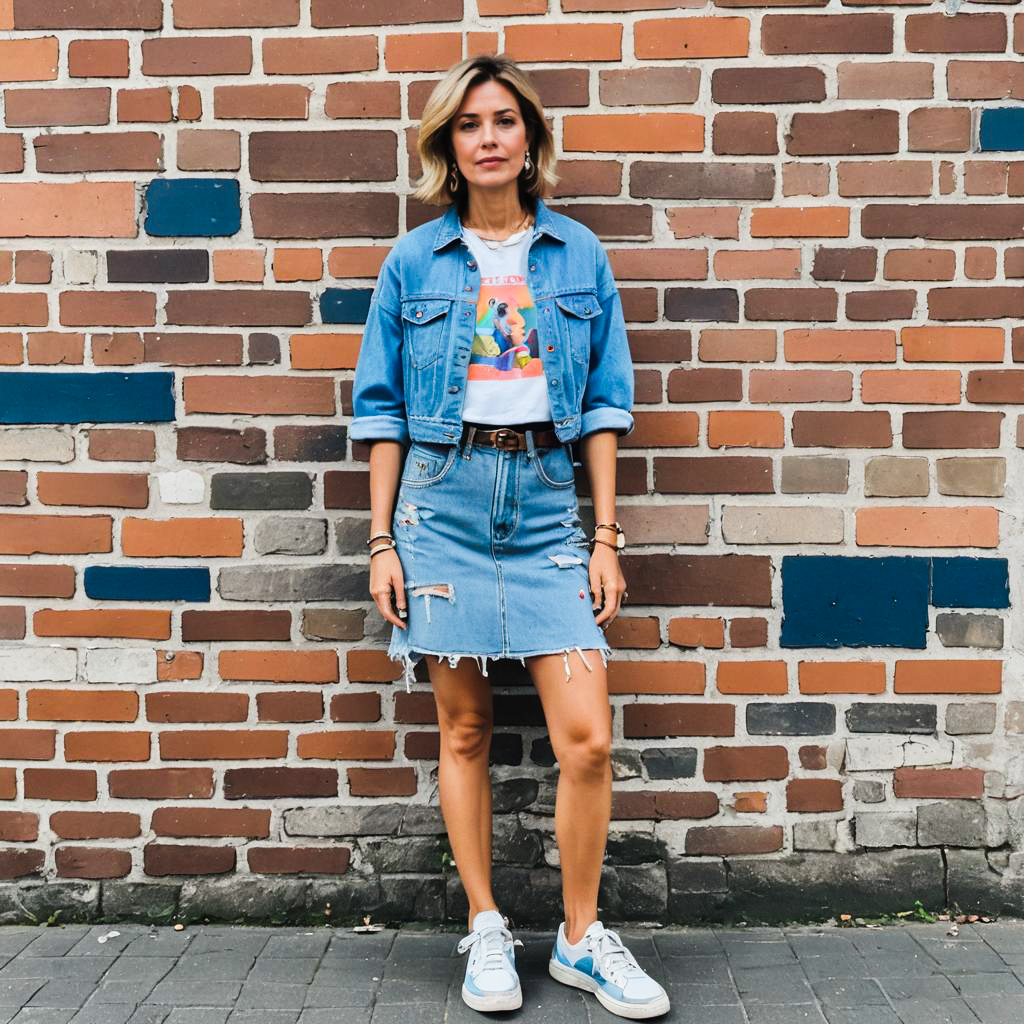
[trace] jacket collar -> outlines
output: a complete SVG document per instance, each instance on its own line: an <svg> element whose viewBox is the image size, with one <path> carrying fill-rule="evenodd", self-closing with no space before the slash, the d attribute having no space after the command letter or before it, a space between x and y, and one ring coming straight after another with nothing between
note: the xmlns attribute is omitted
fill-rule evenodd
<svg viewBox="0 0 1024 1024"><path fill-rule="evenodd" d="M433 251L438 251L461 236L461 226L456 206L452 203L441 218L434 240ZM536 206L535 225L538 234L547 234L559 242L564 242L564 239L555 228L554 219L548 207L540 197L535 197Z"/></svg>

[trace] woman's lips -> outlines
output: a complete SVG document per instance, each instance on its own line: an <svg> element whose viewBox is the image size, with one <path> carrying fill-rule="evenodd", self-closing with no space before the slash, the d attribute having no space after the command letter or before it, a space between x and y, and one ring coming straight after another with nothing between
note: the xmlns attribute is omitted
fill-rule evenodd
<svg viewBox="0 0 1024 1024"><path fill-rule="evenodd" d="M479 161L478 160L478 164L484 166L489 166L498 164L504 162L504 158L492 158Z"/></svg>

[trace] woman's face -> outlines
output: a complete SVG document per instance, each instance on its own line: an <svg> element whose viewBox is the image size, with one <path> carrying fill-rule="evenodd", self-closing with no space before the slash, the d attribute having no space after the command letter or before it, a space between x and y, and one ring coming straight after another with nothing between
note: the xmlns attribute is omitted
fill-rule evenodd
<svg viewBox="0 0 1024 1024"><path fill-rule="evenodd" d="M516 180L523 167L527 148L526 130L515 93L498 81L488 80L468 90L460 107L451 123L452 143L460 174L473 186L485 188L503 187Z"/></svg>

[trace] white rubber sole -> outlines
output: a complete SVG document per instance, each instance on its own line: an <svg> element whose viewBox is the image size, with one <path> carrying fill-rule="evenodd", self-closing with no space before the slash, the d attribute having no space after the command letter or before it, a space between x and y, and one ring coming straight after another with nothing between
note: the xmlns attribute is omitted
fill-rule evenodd
<svg viewBox="0 0 1024 1024"><path fill-rule="evenodd" d="M606 993L595 979L587 977L552 958L549 962L549 974L557 981L595 994L599 1002L611 1012L623 1017L636 1020L649 1018L666 1013L671 1008L667 994L655 1001L642 1006L632 1003L626 1003L615 999Z"/></svg>
<svg viewBox="0 0 1024 1024"><path fill-rule="evenodd" d="M479 996L469 991L463 983L462 992L462 998L469 1007L479 1012L494 1012L517 1009L522 1006L522 996L521 985L511 992L484 996Z"/></svg>

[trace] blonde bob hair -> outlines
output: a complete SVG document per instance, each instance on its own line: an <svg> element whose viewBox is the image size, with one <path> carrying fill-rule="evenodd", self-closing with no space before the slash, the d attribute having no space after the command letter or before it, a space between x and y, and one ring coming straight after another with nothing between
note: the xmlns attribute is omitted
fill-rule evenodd
<svg viewBox="0 0 1024 1024"><path fill-rule="evenodd" d="M431 92L423 110L418 138L418 150L423 170L420 182L412 194L414 198L430 205L445 205L455 203L460 212L464 212L469 196L464 177L457 175L458 186L453 192L450 182L451 169L456 165L451 136L451 124L469 89L489 80L496 80L515 94L525 125L532 168L529 173L523 170L518 179L520 201L526 209L534 209L533 197L546 197L559 179L554 169L556 162L554 138L545 118L540 99L525 73L511 59L501 56L482 55L466 59L452 66Z"/></svg>

